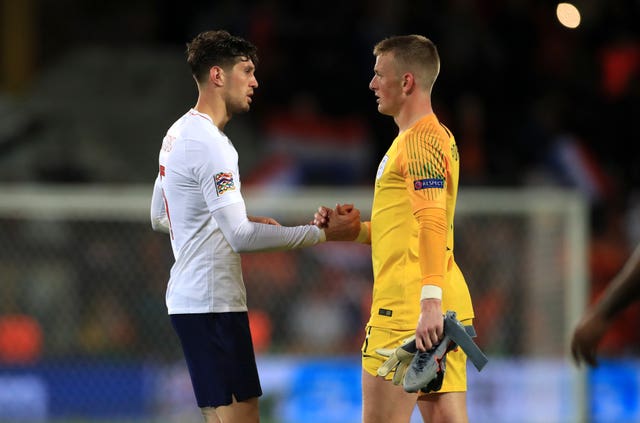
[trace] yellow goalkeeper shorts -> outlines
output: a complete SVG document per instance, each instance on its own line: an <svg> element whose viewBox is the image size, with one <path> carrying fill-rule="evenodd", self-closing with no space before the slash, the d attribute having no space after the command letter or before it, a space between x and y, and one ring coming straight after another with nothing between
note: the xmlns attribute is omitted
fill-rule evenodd
<svg viewBox="0 0 640 423"><path fill-rule="evenodd" d="M362 355L362 365L363 369L373 376L377 376L377 370L388 358L376 353L376 349L384 349L397 348L402 344L404 340L415 334L415 330L406 331L402 331L385 328L367 326L365 329L366 333L365 339L361 349ZM461 348L457 348L447 354L445 375L441 389L433 393L456 392L466 392L467 388L466 366L467 356ZM461 322L465 326L471 324L472 318ZM393 376L393 371L384 378L390 381Z"/></svg>

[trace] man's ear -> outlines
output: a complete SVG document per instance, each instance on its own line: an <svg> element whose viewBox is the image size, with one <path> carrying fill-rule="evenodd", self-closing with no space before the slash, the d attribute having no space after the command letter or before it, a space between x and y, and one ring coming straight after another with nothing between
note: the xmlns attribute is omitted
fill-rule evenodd
<svg viewBox="0 0 640 423"><path fill-rule="evenodd" d="M217 86L223 86L224 84L225 76L224 71L221 67L217 66L214 66L210 68L209 73L209 79L211 83Z"/></svg>
<svg viewBox="0 0 640 423"><path fill-rule="evenodd" d="M402 89L404 94L408 94L412 92L415 88L415 79L413 74L411 73L406 73L403 75L402 82Z"/></svg>

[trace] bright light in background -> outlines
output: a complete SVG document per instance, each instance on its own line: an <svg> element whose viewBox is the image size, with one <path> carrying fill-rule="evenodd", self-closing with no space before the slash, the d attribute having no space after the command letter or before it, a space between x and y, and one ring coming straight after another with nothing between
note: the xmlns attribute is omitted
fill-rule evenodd
<svg viewBox="0 0 640 423"><path fill-rule="evenodd" d="M564 26L568 28L575 28L579 26L581 20L581 16L579 11L573 4L569 3L558 3L556 11L557 17L560 23Z"/></svg>

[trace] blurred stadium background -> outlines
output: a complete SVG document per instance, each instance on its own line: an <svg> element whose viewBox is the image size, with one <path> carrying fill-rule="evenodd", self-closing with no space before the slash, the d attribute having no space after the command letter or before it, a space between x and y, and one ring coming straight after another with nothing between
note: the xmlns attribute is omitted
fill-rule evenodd
<svg viewBox="0 0 640 423"><path fill-rule="evenodd" d="M639 306L628 309L601 347L605 362L596 370L575 369L567 355L567 337L586 304L598 296L640 239L640 168L637 164L640 64L639 4L637 0L574 1L581 19L577 28L555 1L505 0L304 2L250 1L158 1L0 0L0 422L200 422L178 343L167 319L163 295L172 259L168 240L150 230L148 208L160 141L169 125L195 102L196 91L184 61L184 43L201 30L222 27L256 42L260 53L257 94L250 114L234 117L227 130L238 150L248 208L254 214L269 214L290 225L308 221L317 205L351 200L366 213L371 201L371 181L379 160L395 134L392 120L378 115L367 85L373 72L372 46L382 37L399 33L422 33L436 41L442 58L442 71L434 91L436 113L455 133L462 158L461 187L456 225L456 256L473 292L479 341L492 360L481 374L470 368L469 404L472 422L640 422ZM372 283L368 248L349 244L329 244L299 252L247 254L242 257L265 397L260 406L265 422L359 422L359 351Z"/></svg>

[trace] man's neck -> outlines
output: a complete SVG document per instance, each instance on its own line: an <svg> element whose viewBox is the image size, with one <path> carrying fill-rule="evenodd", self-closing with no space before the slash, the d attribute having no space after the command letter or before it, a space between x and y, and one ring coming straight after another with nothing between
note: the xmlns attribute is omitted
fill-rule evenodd
<svg viewBox="0 0 640 423"><path fill-rule="evenodd" d="M420 120L426 116L431 114L434 112L431 110L426 110L421 113L412 115L405 118L407 119L399 120L398 118L394 119L398 127L400 133L410 128L416 124Z"/></svg>
<svg viewBox="0 0 640 423"><path fill-rule="evenodd" d="M219 98L214 98L201 94L200 94L194 109L199 112L208 115L211 119L216 127L222 131L231 118L231 115L227 111L226 106L223 100Z"/></svg>
<svg viewBox="0 0 640 423"><path fill-rule="evenodd" d="M394 120L400 132L402 132L410 128L419 120L428 115L433 113L430 98L422 98L422 99L406 102L398 114L394 116Z"/></svg>

